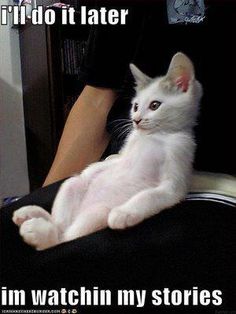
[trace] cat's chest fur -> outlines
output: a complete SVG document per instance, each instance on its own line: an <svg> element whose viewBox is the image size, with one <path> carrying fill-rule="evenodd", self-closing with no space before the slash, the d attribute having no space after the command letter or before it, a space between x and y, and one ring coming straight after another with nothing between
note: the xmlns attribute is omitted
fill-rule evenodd
<svg viewBox="0 0 236 314"><path fill-rule="evenodd" d="M153 187L158 186L163 175L163 167L166 157L166 143L162 136L154 135L147 135L139 136L134 132L129 137L123 149L120 154L112 165L112 167L108 162L103 171L93 177L91 181L81 208L89 208L94 202L107 204L108 207L116 206L124 202L137 193L149 187Z"/></svg>
<svg viewBox="0 0 236 314"><path fill-rule="evenodd" d="M129 172L138 177L144 178L146 177L151 180L156 180L158 181L161 174L161 170L166 156L166 138L163 137L163 135L155 134L148 134L141 135L134 132L130 136L125 146L123 151L121 153L121 157L120 166L125 168Z"/></svg>

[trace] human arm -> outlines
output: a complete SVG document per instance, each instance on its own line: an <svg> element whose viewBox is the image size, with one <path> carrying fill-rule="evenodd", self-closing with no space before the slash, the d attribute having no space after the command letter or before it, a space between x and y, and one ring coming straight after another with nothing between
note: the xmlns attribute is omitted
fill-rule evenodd
<svg viewBox="0 0 236 314"><path fill-rule="evenodd" d="M73 107L66 122L56 155L53 164L45 181L44 186L70 176L82 170L91 163L100 159L108 144L109 140L109 136L106 130L106 122L108 114L116 98L116 93L114 90L105 88L98 88L90 86L86 86Z"/></svg>

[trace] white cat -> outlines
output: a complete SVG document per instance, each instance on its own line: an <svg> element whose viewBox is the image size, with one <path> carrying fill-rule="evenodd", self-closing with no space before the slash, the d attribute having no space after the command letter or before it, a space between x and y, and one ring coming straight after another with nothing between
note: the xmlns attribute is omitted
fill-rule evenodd
<svg viewBox="0 0 236 314"><path fill-rule="evenodd" d="M188 190L188 186L191 175L195 146L192 129L195 124L202 92L201 84L195 79L193 66L188 57L181 53L177 53L173 58L168 71L165 76L154 79L149 78L133 65L130 66L136 81L136 96L133 100L131 115L133 129L126 141L120 153L115 158L95 163L86 168L82 173L67 180L62 185L54 202L51 215L42 208L35 206L29 206L23 207L14 212L13 220L20 228L20 233L26 243L42 250L73 239L84 236L107 227L114 229L122 229L133 226L169 207L174 205L184 199Z"/></svg>

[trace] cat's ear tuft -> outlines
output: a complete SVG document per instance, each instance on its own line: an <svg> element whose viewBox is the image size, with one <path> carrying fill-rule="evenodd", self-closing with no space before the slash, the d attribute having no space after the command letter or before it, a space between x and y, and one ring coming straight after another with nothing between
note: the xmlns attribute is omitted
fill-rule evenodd
<svg viewBox="0 0 236 314"><path fill-rule="evenodd" d="M136 84L136 91L140 90L147 86L152 80L152 78L151 78L145 74L140 70L133 64L130 64L130 69L133 76L135 80Z"/></svg>
<svg viewBox="0 0 236 314"><path fill-rule="evenodd" d="M193 64L189 58L184 54L180 52L176 54L175 54L172 59L167 73L167 77L175 87L183 92L187 92L189 85L194 78L195 77Z"/></svg>

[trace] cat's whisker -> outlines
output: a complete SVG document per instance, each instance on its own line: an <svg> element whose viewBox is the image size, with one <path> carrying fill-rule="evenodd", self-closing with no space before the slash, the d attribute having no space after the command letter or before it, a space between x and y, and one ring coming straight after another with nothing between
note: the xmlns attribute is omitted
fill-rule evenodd
<svg viewBox="0 0 236 314"><path fill-rule="evenodd" d="M125 123L117 125L115 130L118 130L126 127L131 125L131 123Z"/></svg>
<svg viewBox="0 0 236 314"><path fill-rule="evenodd" d="M119 127L125 125L133 123L130 121L119 121L121 122L111 123L113 124L108 124L108 126L117 127Z"/></svg>
<svg viewBox="0 0 236 314"><path fill-rule="evenodd" d="M113 125L115 121L116 124L114 130L113 130L111 135L113 136L117 136L117 133L120 138L120 134L126 133L123 131L125 131L130 128L131 128L132 124L132 121L129 119L118 119L114 121L113 120Z"/></svg>
<svg viewBox="0 0 236 314"><path fill-rule="evenodd" d="M112 134L117 135L115 134L119 133L124 130L132 126L129 124L125 124L127 125L123 125L114 130L113 130Z"/></svg>
<svg viewBox="0 0 236 314"><path fill-rule="evenodd" d="M123 118L121 119L117 119L107 124L110 125L111 125L124 122L130 122L131 120L127 118Z"/></svg>
<svg viewBox="0 0 236 314"><path fill-rule="evenodd" d="M131 124L127 124L125 125L124 125L118 128L117 131L119 132L131 129L132 127L132 125Z"/></svg>
<svg viewBox="0 0 236 314"><path fill-rule="evenodd" d="M128 127L124 128L122 132L121 131L117 137L119 139L120 139L127 136L130 132L132 129L132 127L130 126L126 126Z"/></svg>

